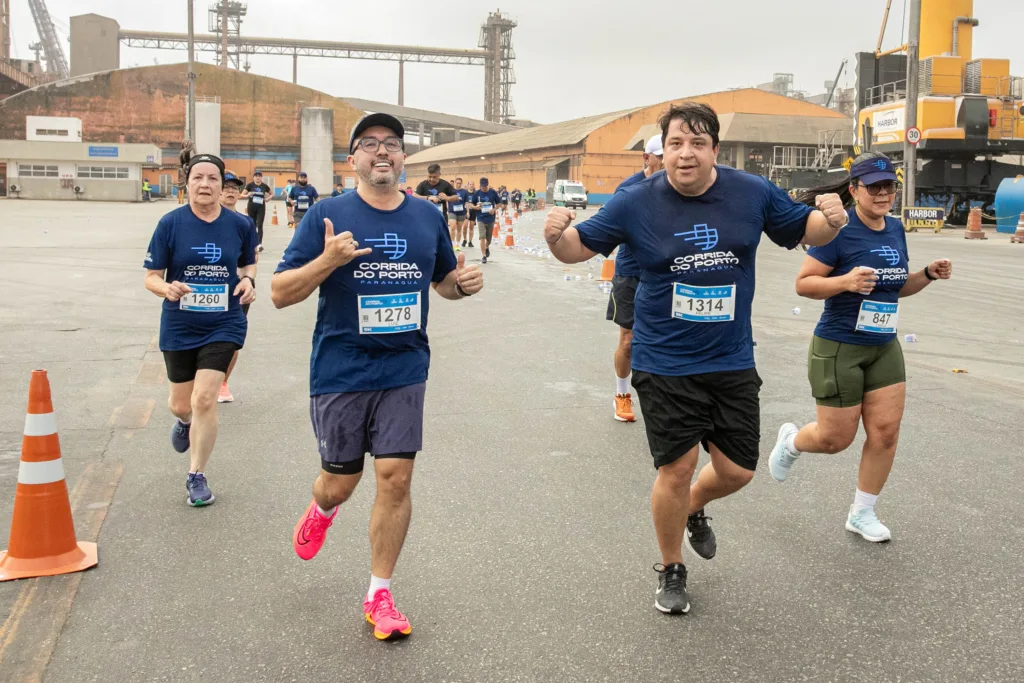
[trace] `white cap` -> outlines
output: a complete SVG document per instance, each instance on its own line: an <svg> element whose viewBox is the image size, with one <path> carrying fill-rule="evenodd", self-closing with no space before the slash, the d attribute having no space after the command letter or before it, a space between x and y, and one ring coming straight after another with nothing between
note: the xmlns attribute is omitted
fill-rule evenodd
<svg viewBox="0 0 1024 683"><path fill-rule="evenodd" d="M645 148L645 154L653 154L660 157L663 156L663 151L661 135L659 134L649 139Z"/></svg>

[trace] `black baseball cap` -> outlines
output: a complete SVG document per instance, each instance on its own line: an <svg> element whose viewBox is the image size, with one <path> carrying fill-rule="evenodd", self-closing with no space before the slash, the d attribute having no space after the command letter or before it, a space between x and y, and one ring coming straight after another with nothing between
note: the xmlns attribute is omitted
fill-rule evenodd
<svg viewBox="0 0 1024 683"><path fill-rule="evenodd" d="M254 177L257 176L263 176L262 171L257 170L257 171L254 172Z"/></svg>
<svg viewBox="0 0 1024 683"><path fill-rule="evenodd" d="M364 131L375 126L382 126L390 129L395 132L396 136L401 139L404 139L405 131L403 124L395 117L391 115L377 112L369 114L361 118L352 129L350 137L349 149L351 154L355 142Z"/></svg>
<svg viewBox="0 0 1024 683"><path fill-rule="evenodd" d="M488 185L488 178L484 177L481 177L479 183L482 185Z"/></svg>

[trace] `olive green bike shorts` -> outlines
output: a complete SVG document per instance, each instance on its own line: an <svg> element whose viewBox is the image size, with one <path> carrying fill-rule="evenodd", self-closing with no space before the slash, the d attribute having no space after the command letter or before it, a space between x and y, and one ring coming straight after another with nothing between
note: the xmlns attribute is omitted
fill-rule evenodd
<svg viewBox="0 0 1024 683"><path fill-rule="evenodd" d="M839 408L859 405L862 401L864 394L885 387L905 382L906 378L904 359L900 342L895 338L886 344L877 346L868 346L837 342L814 336L810 345L808 357L808 376L812 394L818 405Z"/></svg>

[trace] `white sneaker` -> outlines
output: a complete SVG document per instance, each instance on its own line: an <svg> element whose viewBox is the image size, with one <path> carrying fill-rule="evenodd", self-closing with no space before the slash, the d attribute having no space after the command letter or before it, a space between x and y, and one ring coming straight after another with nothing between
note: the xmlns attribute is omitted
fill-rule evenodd
<svg viewBox="0 0 1024 683"><path fill-rule="evenodd" d="M777 441L771 453L769 460L769 467L772 477L781 483L785 481L793 464L800 457L799 453L794 454L785 445L789 438L799 432L798 428L793 423L785 423L780 428Z"/></svg>
<svg viewBox="0 0 1024 683"><path fill-rule="evenodd" d="M878 520L873 508L864 508L855 513L854 506L851 506L845 528L849 531L861 535L865 540L877 543L891 540L891 531Z"/></svg>

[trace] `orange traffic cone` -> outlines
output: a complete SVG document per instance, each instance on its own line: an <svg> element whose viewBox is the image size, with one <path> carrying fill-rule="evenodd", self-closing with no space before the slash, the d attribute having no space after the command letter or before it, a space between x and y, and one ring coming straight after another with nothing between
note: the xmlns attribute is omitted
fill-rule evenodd
<svg viewBox="0 0 1024 683"><path fill-rule="evenodd" d="M77 542L73 522L46 370L34 370L31 376L28 405L8 550L0 552L0 581L73 573L98 564L96 543Z"/></svg>
<svg viewBox="0 0 1024 683"><path fill-rule="evenodd" d="M272 216L272 225L275 226L279 226L278 216L277 212L277 208L275 204Z"/></svg>
<svg viewBox="0 0 1024 683"><path fill-rule="evenodd" d="M1021 212L1019 220L1018 225L1015 232L1011 237L1011 243L1024 243L1024 212Z"/></svg>
<svg viewBox="0 0 1024 683"><path fill-rule="evenodd" d="M499 239L500 237L500 229L499 225L495 222L493 230L492 239Z"/></svg>
<svg viewBox="0 0 1024 683"><path fill-rule="evenodd" d="M598 281L605 282L612 281L615 269L615 259L605 259L602 263L602 270Z"/></svg>
<svg viewBox="0 0 1024 683"><path fill-rule="evenodd" d="M508 228L506 232L504 246L506 248L515 248L514 235L513 230L509 222Z"/></svg>
<svg viewBox="0 0 1024 683"><path fill-rule="evenodd" d="M980 207L975 207L970 209L968 220L967 228L965 232L965 239L988 239L982 229L982 212Z"/></svg>
<svg viewBox="0 0 1024 683"><path fill-rule="evenodd" d="M509 215L506 211L504 224L507 226L511 226L512 224L512 220L510 215Z"/></svg>

